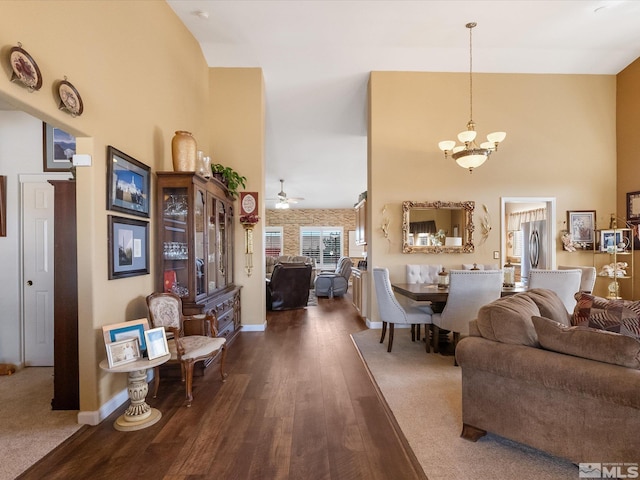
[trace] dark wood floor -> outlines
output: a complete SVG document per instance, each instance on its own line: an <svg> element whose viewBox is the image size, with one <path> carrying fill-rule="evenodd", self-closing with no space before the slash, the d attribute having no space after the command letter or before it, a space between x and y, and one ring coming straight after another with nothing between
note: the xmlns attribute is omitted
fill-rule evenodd
<svg viewBox="0 0 640 480"><path fill-rule="evenodd" d="M229 349L227 357L228 381L220 383L217 367L212 366L194 381L194 400L191 409L184 406L184 391L179 380L162 380L158 399L147 400L164 415L158 424L137 432L120 432L113 429L112 422L123 412L124 406L98 426L84 428L18 478L25 479L122 479L145 478L183 480L210 479L427 479L380 397L348 334L367 328L346 297L331 299L320 298L318 307L281 312L269 312L267 331L241 333ZM387 351L381 344L381 355Z"/></svg>

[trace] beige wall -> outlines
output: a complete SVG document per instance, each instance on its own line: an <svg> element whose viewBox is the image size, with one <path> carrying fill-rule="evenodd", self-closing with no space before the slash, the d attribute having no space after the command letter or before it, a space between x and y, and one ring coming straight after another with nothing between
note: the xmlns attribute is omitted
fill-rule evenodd
<svg viewBox="0 0 640 480"><path fill-rule="evenodd" d="M626 218L626 193L640 191L640 176L638 148L636 144L637 128L640 123L640 59L639 58L617 75L617 151L618 159L617 182L617 207L618 217ZM640 278L635 277L634 282L634 299L640 298ZM640 252L635 254L635 275L639 270Z"/></svg>
<svg viewBox="0 0 640 480"><path fill-rule="evenodd" d="M172 169L170 143L175 130L192 131L201 150L224 150L225 141L215 142L210 128L222 117L234 119L235 106L217 104L218 110L209 109L210 88L208 67L198 44L165 2L59 1L36 2L2 1L0 20L0 56L6 59L9 49L19 41L38 63L44 80L42 89L32 93L10 81L10 68L3 62L4 71L0 83L0 95L20 109L78 136L77 152L90 154L94 160L91 167L77 168L78 212L79 309L81 408L82 412L95 412L127 385L124 376L108 374L99 370L98 363L106 357L100 329L103 325L146 316L145 296L154 290L153 275L107 281L107 215L111 213L106 210L106 146L112 145L151 167L152 171ZM249 151L250 157L242 160L234 153L233 165L250 178L249 187L258 191L263 183L261 149L262 81L258 70L238 76L238 89L229 88L228 92L250 93L247 106L242 112L250 111L250 123L245 131L251 140L242 142L243 154ZM54 83L66 76L77 87L84 102L84 114L74 119L58 109L53 95ZM242 290L245 297L252 294L250 286ZM226 77L223 84L227 87L235 82ZM150 246L152 258L155 253L153 241ZM237 141L238 137L230 136L229 141ZM18 182L15 175L9 182Z"/></svg>
<svg viewBox="0 0 640 480"><path fill-rule="evenodd" d="M264 198L262 194L264 182L264 83L261 68L212 68L210 72L211 118L211 126L209 138L211 147L209 154L215 162L231 167L247 179L246 191L259 192L259 216L264 220ZM256 225L253 236L254 252L252 256L253 270L250 276L245 269L246 264L244 228L236 221L235 230L236 248L234 261L235 282L243 287L241 292L242 304L242 325L265 325L266 303L264 284L265 272L263 248L263 236L265 220ZM235 202L236 218L240 208L239 202Z"/></svg>
<svg viewBox="0 0 640 480"><path fill-rule="evenodd" d="M557 232L565 228L567 210L597 210L599 220L608 222L609 213L615 210L616 168L615 128L616 124L616 76L586 75L542 75L474 74L474 119L481 139L494 130L505 130L508 136L499 151L482 166L471 174L443 156L437 145L440 140L455 139L458 132L464 130L469 116L468 75L448 73L371 72L369 88L370 102L368 197L370 206L368 216L369 266L389 267L392 281L403 281L406 263L441 263L448 268L458 268L463 263L495 263L492 252L501 250L500 231L500 213L501 197L555 197L557 201ZM475 225L476 252L472 254L401 254L401 204L403 200L424 201L442 200L453 201L472 200L476 202ZM572 254L562 251L557 240L557 264L591 264L592 258L582 253ZM492 229L485 243L480 245L479 226L483 203L487 205L492 221ZM385 240L380 230L384 206L391 220L389 240Z"/></svg>

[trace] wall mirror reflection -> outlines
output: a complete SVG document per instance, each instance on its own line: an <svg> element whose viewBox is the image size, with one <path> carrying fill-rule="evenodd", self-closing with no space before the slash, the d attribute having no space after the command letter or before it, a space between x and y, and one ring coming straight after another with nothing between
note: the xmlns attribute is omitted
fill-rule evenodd
<svg viewBox="0 0 640 480"><path fill-rule="evenodd" d="M402 203L403 217L403 253L470 253L474 251L473 234L473 213L476 203L472 201L456 202L435 201L431 202L422 202L406 201Z"/></svg>

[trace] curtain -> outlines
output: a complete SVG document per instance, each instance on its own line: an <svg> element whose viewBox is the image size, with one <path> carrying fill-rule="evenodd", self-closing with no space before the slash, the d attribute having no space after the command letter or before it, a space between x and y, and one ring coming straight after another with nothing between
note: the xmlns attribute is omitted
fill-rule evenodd
<svg viewBox="0 0 640 480"><path fill-rule="evenodd" d="M507 231L520 231L522 223L541 220L546 220L546 208L541 208L537 209L517 212L512 213L508 215L507 224Z"/></svg>
<svg viewBox="0 0 640 480"><path fill-rule="evenodd" d="M410 222L410 232L415 235L423 233L436 233L436 225L434 220L427 220L429 221Z"/></svg>

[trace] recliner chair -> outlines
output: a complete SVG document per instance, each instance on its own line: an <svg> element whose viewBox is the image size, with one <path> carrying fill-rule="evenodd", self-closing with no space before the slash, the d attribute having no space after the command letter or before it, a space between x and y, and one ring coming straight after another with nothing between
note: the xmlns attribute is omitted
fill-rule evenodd
<svg viewBox="0 0 640 480"><path fill-rule="evenodd" d="M348 257L340 257L337 264L335 271L331 272L322 272L316 277L315 284L315 292L317 297L327 297L342 296L346 294L348 289L348 282L351 275L352 263L351 259Z"/></svg>
<svg viewBox="0 0 640 480"><path fill-rule="evenodd" d="M268 310L283 310L301 308L307 307L309 293L309 286L312 269L312 264L293 263L289 264L279 264L275 265L272 275L266 286L266 305Z"/></svg>

